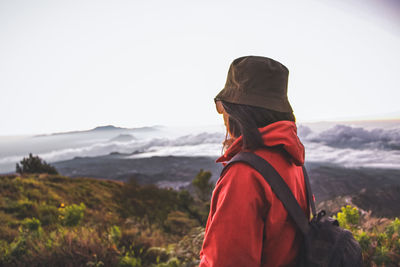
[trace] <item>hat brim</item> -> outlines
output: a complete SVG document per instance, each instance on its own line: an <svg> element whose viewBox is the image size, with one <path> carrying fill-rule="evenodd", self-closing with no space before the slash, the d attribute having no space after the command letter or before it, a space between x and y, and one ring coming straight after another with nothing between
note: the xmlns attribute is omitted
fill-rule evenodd
<svg viewBox="0 0 400 267"><path fill-rule="evenodd" d="M259 107L280 112L288 112L292 114L293 110L286 96L284 99L280 96L272 96L274 95L267 96L252 94L247 93L247 94L243 93L240 91L230 90L224 87L213 100L216 102L221 100L232 103L252 106Z"/></svg>

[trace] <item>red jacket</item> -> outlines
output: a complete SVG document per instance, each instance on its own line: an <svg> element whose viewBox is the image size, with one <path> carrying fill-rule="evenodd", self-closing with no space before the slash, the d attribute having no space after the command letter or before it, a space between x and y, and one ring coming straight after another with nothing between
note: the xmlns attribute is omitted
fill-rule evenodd
<svg viewBox="0 0 400 267"><path fill-rule="evenodd" d="M200 267L247 267L260 266L264 267L295 266L296 259L302 239L302 235L290 218L281 202L271 190L270 186L264 179L261 174L245 163L237 162L231 166L218 180L212 195L209 217L207 222L203 244L200 254ZM297 128L295 123L290 121L280 121L259 129L264 143L269 148L260 148L253 152L269 162L285 180L305 213L309 216L306 192L302 168L304 162L305 150L297 135ZM224 165L237 153L242 149L242 137L238 137L224 155L216 160Z"/></svg>

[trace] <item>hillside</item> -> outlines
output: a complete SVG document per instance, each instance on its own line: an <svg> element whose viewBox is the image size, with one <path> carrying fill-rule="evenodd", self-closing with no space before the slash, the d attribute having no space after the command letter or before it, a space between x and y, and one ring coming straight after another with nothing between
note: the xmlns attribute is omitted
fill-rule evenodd
<svg viewBox="0 0 400 267"><path fill-rule="evenodd" d="M0 176L0 266L168 266L197 266L199 254L204 234L204 228L208 213L209 203L201 201L184 190L163 189L150 184L141 186L134 180L123 182L89 178L71 178L59 175L42 174L22 176L10 175ZM397 266L400 254L400 221L376 217L367 210L360 209L357 214L360 218L358 223L348 224L346 217L347 212L353 216L352 208L340 209L343 205L355 203L360 200L365 206L378 204L369 200L364 203L363 195L369 195L368 190L363 190L358 199L345 196L333 198L320 203L320 207L326 208L335 214L339 211L345 215L339 216L342 223L351 229L363 247L366 266Z"/></svg>
<svg viewBox="0 0 400 267"><path fill-rule="evenodd" d="M117 153L112 153L108 155L92 157L80 157L69 160L52 163L62 175L73 177L83 177L104 178L112 180L118 180L125 181L134 176L138 182L145 184L155 184L168 181L173 183L176 189L187 186L200 169L210 170L213 175L213 180L216 181L222 168L221 164L216 164L214 158L206 157L163 156L163 157L158 156L147 158L129 158L127 154Z"/></svg>
<svg viewBox="0 0 400 267"><path fill-rule="evenodd" d="M87 178L70 178L58 175L43 175L16 176L12 175L0 176L0 266L86 266L91 262L102 262L107 266L156 266L158 262L174 261L194 266L198 257L198 251L188 252L189 248L181 247L178 241L187 239L186 235L197 236L201 234L208 210L207 206L197 201L185 191L177 191L158 188L152 185L140 186L133 180L127 183Z"/></svg>
<svg viewBox="0 0 400 267"><path fill-rule="evenodd" d="M108 155L93 157L83 157L52 163L61 174L71 177L91 177L125 181L132 177L136 178L139 183L146 184L155 184L176 189L183 188L190 190L190 182L201 168L211 171L213 181L217 180L222 169L222 164L215 164L215 158L207 157L161 156L146 158L129 158L126 154L115 153ZM353 203L365 210L371 210L373 215L393 218L400 215L400 205L396 205L400 200L400 170L393 169L361 168L347 168L332 164L320 163L307 163L307 168L317 203L345 196L354 199Z"/></svg>

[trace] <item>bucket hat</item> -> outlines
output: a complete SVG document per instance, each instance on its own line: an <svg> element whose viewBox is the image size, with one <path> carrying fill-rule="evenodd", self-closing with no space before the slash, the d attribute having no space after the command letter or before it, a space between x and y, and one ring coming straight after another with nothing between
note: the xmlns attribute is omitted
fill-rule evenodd
<svg viewBox="0 0 400 267"><path fill-rule="evenodd" d="M225 86L217 95L213 101L223 100L231 103L242 104L264 108L280 112L293 112L292 108L287 97L287 87L289 70L282 64L270 58L258 56L246 56L235 59L230 65Z"/></svg>

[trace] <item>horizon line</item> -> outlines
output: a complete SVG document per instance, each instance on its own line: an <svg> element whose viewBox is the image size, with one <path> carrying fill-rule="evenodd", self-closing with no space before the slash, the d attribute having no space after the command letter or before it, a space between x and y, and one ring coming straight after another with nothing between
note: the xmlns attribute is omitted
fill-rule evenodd
<svg viewBox="0 0 400 267"><path fill-rule="evenodd" d="M98 128L110 126L117 128L126 129L136 129L150 127L148 128L155 127L183 127L187 126L188 127L197 126L201 127L202 126L212 126L223 125L223 123L217 123L219 124L214 123L206 124L202 123L194 125L190 124L183 124L179 125L173 124L167 124L163 125L157 124L140 126L132 127L125 127L117 126L113 124L109 124L99 125L95 127L83 129L75 130L57 131L53 132L41 133L20 133L14 134L0 135L0 137L14 137L39 136L43 135L44 136L49 135L82 132L94 130ZM393 122L400 121L400 115L399 117L385 118L379 118L361 119L353 118L345 119L347 118L327 119L320 120L318 119L314 120L310 120L296 119L296 123L335 123L335 122L339 123L343 122L347 123L358 122Z"/></svg>

